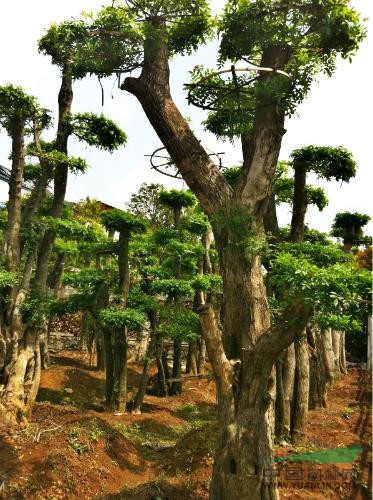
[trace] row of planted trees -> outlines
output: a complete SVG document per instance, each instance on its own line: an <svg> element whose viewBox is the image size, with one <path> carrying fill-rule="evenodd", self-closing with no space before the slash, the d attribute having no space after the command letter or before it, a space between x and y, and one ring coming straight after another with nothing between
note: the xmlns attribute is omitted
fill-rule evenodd
<svg viewBox="0 0 373 500"><path fill-rule="evenodd" d="M304 228L304 215L311 202L322 208L326 201L322 191L306 185L307 172L312 171L325 178L348 181L354 174L354 161L344 148L305 148L293 153L294 183L287 179L278 162L286 116L293 114L319 72L332 74L337 55L350 58L365 35L358 14L343 1L229 1L218 21L210 15L209 2L160 1L146 0L106 6L97 14L51 26L38 45L62 71L56 140L49 144L41 142L40 133L49 121L48 113L13 86L1 88L0 107L2 122L13 141L10 197L4 222L1 286L0 349L1 389L0 412L3 421L22 420L33 405L43 360L41 354L50 315L81 309L106 375L106 406L124 410L126 403L126 365L129 330L140 329L147 319L150 326L151 338L142 381L134 405L139 411L152 353L157 361L159 394L180 392L181 365L180 340L189 340L190 366L194 363L197 342L203 355L203 338L216 382L219 429L210 495L211 499L277 499L276 482L266 482L268 464L272 464L273 434L298 438L303 434L309 405L325 404L326 387L334 375L331 352L344 370L343 335L330 332L363 332L370 282L368 273L358 269L351 256ZM169 208L165 224L157 227L136 212L106 211L100 217L100 224L72 221L64 217L63 208L68 170L84 168L84 161L68 157L66 144L73 133L90 144L113 149L124 142L123 132L102 117L71 115L72 81L93 73L100 77L125 74L138 69L139 77L126 76L120 88L135 97L200 206L191 212L192 196L184 192L160 193L156 200ZM220 35L219 63L244 62L272 70L226 80L216 74L211 85L197 85L212 72L197 66L192 76L199 104L215 102L204 126L219 137L239 140L242 150L242 167L225 174L213 163L171 97L169 58L193 51L218 31ZM346 235L346 249L359 235L366 216L340 214L335 221L336 236ZM32 131L34 138L25 151L39 160L33 167L34 191L23 205L20 192L25 169L23 137ZM276 225L275 202L290 196L293 201L293 218L289 235ZM55 300L48 291L48 272L50 285L61 279L78 291L66 301ZM168 386L168 365L165 354L165 338L173 341L172 383ZM52 178L55 185L51 204L45 208L46 187ZM269 273L264 278L262 262Z"/></svg>

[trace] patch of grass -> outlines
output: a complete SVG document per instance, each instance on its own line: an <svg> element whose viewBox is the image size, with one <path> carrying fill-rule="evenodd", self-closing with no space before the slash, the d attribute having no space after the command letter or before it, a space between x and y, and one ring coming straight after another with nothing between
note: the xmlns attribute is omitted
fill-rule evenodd
<svg viewBox="0 0 373 500"><path fill-rule="evenodd" d="M146 444L156 444L162 446L173 446L177 440L183 433L183 426L166 426L150 420L139 422L131 424L133 425L117 424L113 428L129 439L137 442L143 445Z"/></svg>
<svg viewBox="0 0 373 500"><path fill-rule="evenodd" d="M215 422L216 420L215 414L212 414L211 410L202 409L193 403L187 403L179 407L176 411L176 415L184 420L186 424L182 424L183 431L184 433L194 429L200 429L206 424Z"/></svg>

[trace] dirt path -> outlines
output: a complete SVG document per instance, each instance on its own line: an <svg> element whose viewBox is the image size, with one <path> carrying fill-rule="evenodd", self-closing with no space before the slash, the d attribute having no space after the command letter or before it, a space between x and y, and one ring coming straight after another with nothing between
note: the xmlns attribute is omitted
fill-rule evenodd
<svg viewBox="0 0 373 500"><path fill-rule="evenodd" d="M64 352L54 358L55 364L44 373L31 425L26 429L11 434L3 432L0 436L0 497L10 499L108 499L145 500L158 499L167 500L207 499L216 430L215 397L214 382L203 380L186 382L182 396L170 398L146 397L142 415L113 415L103 411L102 402L104 375L88 368L85 359L76 353ZM350 369L349 374L335 384L329 395L329 405L327 409L311 411L306 438L302 447L295 448L285 444L276 447L276 455L281 456L295 453L361 445L363 450L357 462L337 467L350 471L351 478L349 489L333 485L328 489L310 489L306 489L298 483L283 483L280 490L281 498L305 499L340 498L368 498L371 466L371 443L370 378L367 372ZM129 387L135 390L140 372L139 366L129 365ZM333 465L312 466L327 478ZM309 474L310 465L305 465L303 474Z"/></svg>

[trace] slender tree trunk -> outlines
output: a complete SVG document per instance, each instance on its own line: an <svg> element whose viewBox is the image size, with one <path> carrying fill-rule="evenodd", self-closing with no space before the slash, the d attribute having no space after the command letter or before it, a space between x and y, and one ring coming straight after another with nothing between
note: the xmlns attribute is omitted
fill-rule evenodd
<svg viewBox="0 0 373 500"><path fill-rule="evenodd" d="M112 410L116 409L114 398L114 385L115 381L114 368L114 357L112 345L111 332L104 329L103 333L104 333L105 360L106 373L105 382L105 402L107 410Z"/></svg>
<svg viewBox="0 0 373 500"><path fill-rule="evenodd" d="M340 369L341 373L346 374L348 373L347 368L346 358L345 339L345 335L346 335L344 331L342 331L341 334L340 351L340 355L339 359Z"/></svg>
<svg viewBox="0 0 373 500"><path fill-rule="evenodd" d="M4 236L3 250L5 259L5 266L10 271L19 271L20 259L20 239L21 217L21 206L22 186L24 171L24 163L25 157L24 144L25 122L23 118L13 120L11 133L12 139L12 166L9 184L9 198L7 206L8 218Z"/></svg>
<svg viewBox="0 0 373 500"><path fill-rule="evenodd" d="M309 369L309 359L308 344L306 339L302 339L295 342L295 349L296 363L295 374L294 397L294 403L292 429L292 437L294 442L301 442L305 434L308 413L309 399L309 380L310 376Z"/></svg>
<svg viewBox="0 0 373 500"><path fill-rule="evenodd" d="M270 197L269 197L267 209L263 218L264 226L265 231L268 236L272 236L274 238L278 240L280 233L277 216L276 206L275 201L275 195L272 193Z"/></svg>
<svg viewBox="0 0 373 500"><path fill-rule="evenodd" d="M158 336L157 334L156 351L157 373L158 396L164 397L168 395L168 388L166 380L168 377L168 371L167 358L164 363L163 353L164 353L163 341L159 334Z"/></svg>
<svg viewBox="0 0 373 500"><path fill-rule="evenodd" d="M127 366L127 356L128 336L127 327L124 327L124 329L118 333L117 339L115 347L117 355L117 363L118 371L117 375L118 387L118 396L117 409L122 412L126 412L127 402L127 377L128 373Z"/></svg>
<svg viewBox="0 0 373 500"><path fill-rule="evenodd" d="M48 183L52 175L53 170L53 166L44 160L42 156L42 149L40 141L40 135L37 122L34 125L34 140L36 149L40 156L39 160L41 167L41 172L40 176L36 182L31 194L26 203L22 212L22 229L29 227L41 205L46 195ZM26 241L21 241L22 249Z"/></svg>
<svg viewBox="0 0 373 500"><path fill-rule="evenodd" d="M67 256L65 252L62 252L57 255L56 259L55 264L48 278L48 284L49 288L53 290L56 297L58 297L60 292L61 284L61 280L63 273L66 261Z"/></svg>
<svg viewBox="0 0 373 500"><path fill-rule="evenodd" d="M197 373L199 374L203 374L204 372L205 365L206 359L206 345L204 339L200 336L197 341L198 343L198 348L197 369Z"/></svg>
<svg viewBox="0 0 373 500"><path fill-rule="evenodd" d="M67 155L68 153L67 149L68 139L71 134L71 130L67 118L71 112L71 108L73 97L71 67L66 63L63 68L61 86L58 97L59 109L59 117L56 141L55 142L55 149ZM40 293L45 293L48 274L48 266L55 238L55 233L51 230L47 230L44 236L39 253L38 258L35 276L35 287ZM58 219L62 213L66 191L68 175L68 165L62 164L56 168L54 176L54 193L50 216Z"/></svg>
<svg viewBox="0 0 373 500"><path fill-rule="evenodd" d="M173 361L172 378L180 378L182 373L181 374L182 356L182 341L179 339L175 339L173 343ZM173 381L171 385L170 392L171 395L179 395L182 391L182 382L177 381Z"/></svg>
<svg viewBox="0 0 373 500"><path fill-rule="evenodd" d="M129 240L130 236L129 231L121 230L119 237L118 263L119 275L119 283L118 285L121 304L126 307L129 292L130 284L129 259L128 253L129 249Z"/></svg>
<svg viewBox="0 0 373 500"><path fill-rule="evenodd" d="M186 373L190 374L198 374L198 370L197 363L198 359L197 354L197 341L195 340L190 340L188 344L187 362L186 367Z"/></svg>
<svg viewBox="0 0 373 500"><path fill-rule="evenodd" d="M155 313L151 313L149 317L151 328L151 336L146 355L144 359L143 370L139 386L134 402L133 413L137 414L141 414L141 408L146 391L149 379L149 371L150 365L154 357L157 345L156 320Z"/></svg>
<svg viewBox="0 0 373 500"><path fill-rule="evenodd" d="M303 241L304 237L305 220L305 216L307 208L306 191L306 177L307 173L305 169L299 167L294 170L294 187L293 210L291 225L290 241Z"/></svg>
<svg viewBox="0 0 373 500"><path fill-rule="evenodd" d="M341 344L341 331L339 331L332 329L332 347L334 355L334 372L336 377L341 373L340 366Z"/></svg>
<svg viewBox="0 0 373 500"><path fill-rule="evenodd" d="M290 436L291 428L291 412L294 390L295 364L296 366L295 351L294 342L285 352L283 370L283 380L284 402L284 410L282 426L282 434L287 437Z"/></svg>

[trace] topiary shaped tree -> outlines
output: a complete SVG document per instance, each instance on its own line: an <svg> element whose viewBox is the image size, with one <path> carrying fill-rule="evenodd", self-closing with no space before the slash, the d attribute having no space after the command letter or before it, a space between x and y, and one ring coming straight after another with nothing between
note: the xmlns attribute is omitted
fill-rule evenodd
<svg viewBox="0 0 373 500"><path fill-rule="evenodd" d="M369 215L365 214L346 212L342 212L336 214L332 227L332 231L331 234L336 237L343 239L343 247L345 252L351 251L352 246L357 245L362 242L363 236L362 228L372 219Z"/></svg>
<svg viewBox="0 0 373 500"><path fill-rule="evenodd" d="M123 328L118 324L114 329L114 337L110 330L106 328L104 330L105 352L107 357L106 362L106 376L107 382L110 386L107 390L107 398L106 403L109 408L114 409L126 410L127 396L127 324L123 323ZM118 267L119 275L118 284L119 306L123 309L127 308L127 303L130 286L129 251L129 242L132 234L144 232L148 226L146 222L143 218L118 209L115 209L106 211L101 214L101 220L106 229L110 231L115 231L119 233L118 250ZM118 387L118 395L117 400L114 400L113 387L110 389L112 380L116 380ZM117 370L111 374L111 371L115 365L112 360L117 359ZM115 326L114 322L110 323Z"/></svg>
<svg viewBox="0 0 373 500"><path fill-rule="evenodd" d="M338 181L347 182L356 175L356 164L352 156L351 152L342 147L318 146L307 146L291 152L292 160L290 164L294 171L294 180L293 211L291 224L290 241L303 241L304 235L304 221L305 215L310 198L313 197L318 205L324 205L324 198L319 191L307 192L306 183L307 172L314 172L321 178L328 180L334 179Z"/></svg>

